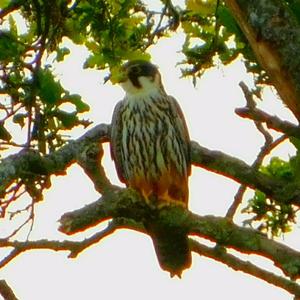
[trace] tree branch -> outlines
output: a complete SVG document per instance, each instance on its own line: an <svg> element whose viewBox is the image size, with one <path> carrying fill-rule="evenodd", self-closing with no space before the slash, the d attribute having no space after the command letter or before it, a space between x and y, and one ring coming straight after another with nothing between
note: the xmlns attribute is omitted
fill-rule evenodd
<svg viewBox="0 0 300 300"><path fill-rule="evenodd" d="M243 107L245 108L238 108L234 111L241 117L244 118L248 118L255 121L266 123L267 127L276 131L286 134L286 135L300 139L300 127L290 122L281 120L281 119L276 116L269 115L269 114L257 108L250 109L247 107Z"/></svg>
<svg viewBox="0 0 300 300"><path fill-rule="evenodd" d="M39 153L31 151L22 151L18 154L12 155L2 160L0 167L0 195L4 195L7 187L14 183L15 180L25 178L33 174L38 175L64 175L68 166L77 161L84 165L82 155L91 149L93 142L98 148L100 143L109 142L109 125L104 124L100 124L89 131L77 140L71 141L60 149L46 156L41 156ZM222 175L254 189L258 189L265 193L268 197L280 202L291 203L300 207L300 185L294 182L288 183L276 180L256 170L241 160L218 151L210 150L201 146L196 142L191 142L191 160L194 165ZM94 179L97 177L98 183L96 189L100 192L108 187L109 183L107 177L100 178L103 174L102 170L97 170L101 173L96 174L94 169L85 165L85 170L90 177Z"/></svg>
<svg viewBox="0 0 300 300"><path fill-rule="evenodd" d="M263 136L265 140L264 144L261 148L260 151L251 166L252 169L258 171L260 166L261 166L264 159L271 151L275 147L284 139L280 138L273 142L273 138L271 134L264 127L260 121L254 121L255 125L257 129ZM226 217L227 217L232 219L234 215L242 201L245 191L246 193L247 185L241 185L238 190L234 198L233 202L226 213ZM247 103L246 107L252 111L257 106L253 98L253 94L244 82L240 82L240 86L244 94Z"/></svg>
<svg viewBox="0 0 300 300"><path fill-rule="evenodd" d="M104 192L111 187L111 183L107 177L104 169L101 163L102 158L104 153L103 149L102 144L98 143L92 143L88 145L84 152L80 153L78 157L78 162L88 176L94 184L95 189L100 193Z"/></svg>
<svg viewBox="0 0 300 300"><path fill-rule="evenodd" d="M4 194L6 188L12 184L17 178L25 178L33 174L44 175L64 175L68 166L74 163L81 153L83 153L87 147L88 148L91 143L100 143L108 141L109 131L109 125L104 124L100 124L89 131L80 138L75 141L71 141L60 149L45 156L41 156L38 152L29 150L19 152L18 154L12 155L2 160L0 167L0 195Z"/></svg>
<svg viewBox="0 0 300 300"><path fill-rule="evenodd" d="M181 207L171 206L159 210L158 218L166 223L183 228L187 228L191 235L205 238L217 243L218 247L214 249L199 244L190 239L191 250L197 253L214 259L227 265L235 270L243 271L284 289L296 296L300 296L300 286L294 282L264 270L249 262L245 262L233 255L226 253L225 247L234 249L242 253L259 255L268 258L290 278L295 279L300 278L300 253L284 245L269 239L260 233L252 229L237 226L225 218L210 216L198 216ZM43 240L22 242L1 240L1 247L13 247L12 252L0 262L0 267L4 266L13 258L25 251L37 249L47 249L55 251L70 251L69 257L73 258L90 246L98 242L118 229L127 228L148 234L142 222L147 222L153 211L135 191L128 189L116 189L110 191L99 200L76 211L65 214L60 220L61 224L60 230L69 235L83 230L109 219L113 219L105 229L82 241L53 241Z"/></svg>
<svg viewBox="0 0 300 300"><path fill-rule="evenodd" d="M297 206L300 206L300 186L296 183L292 182L288 183L274 179L256 170L241 160L223 153L220 151L213 151L201 146L195 142L191 142L191 155L193 164L208 170L232 179L251 188L260 190L265 193L268 197L283 203L291 203Z"/></svg>
<svg viewBox="0 0 300 300"><path fill-rule="evenodd" d="M105 229L82 241L52 241L44 240L24 242L1 240L0 247L13 247L10 254L0 262L1 268L22 252L35 249L47 249L57 251L70 251L69 257L75 257L88 247L98 242L118 229L126 228L149 234L143 224L148 222L154 212L160 225L170 224L176 228L180 228L187 231L191 235L208 239L218 244L219 249L223 248L233 249L246 254L256 254L269 259L288 276L293 279L300 279L300 253L284 245L269 239L256 230L237 226L226 218L210 216L199 216L181 207L171 206L158 209L149 207L136 191L129 189L111 188L99 200L80 209L63 215L60 221L60 231L69 235L79 232L107 220L112 220ZM300 287L293 281L277 276L250 263L242 261L235 256L199 245L196 246L195 242L191 241L191 250L203 255L213 258L231 267L236 270L240 270L283 288L294 295L299 295Z"/></svg>
<svg viewBox="0 0 300 300"><path fill-rule="evenodd" d="M300 42L300 37L298 33L300 29L299 24L293 14L282 2L275 0L264 1L264 0L253 1L237 0L225 0L226 4L231 11L248 40L259 63L266 70L282 100L294 114L297 119L300 120L300 107L299 100L300 89L299 85L300 79L299 66L300 50L298 46Z"/></svg>
<svg viewBox="0 0 300 300"><path fill-rule="evenodd" d="M124 222L124 219L120 218L115 218L117 219L112 220L105 229L92 235L92 236L81 241L72 241L64 240L66 241L46 240L47 239L42 240L19 242L21 241L11 241L3 238L0 242L0 248L5 248L9 247L13 248L11 252L2 259L0 261L0 269L6 265L16 257L22 253L31 250L44 249L56 251L69 251L70 253L68 257L73 258L77 257L80 253L89 247L101 241L102 239L111 234L116 230L120 228L129 228L137 230L143 233L143 228L136 223L132 222Z"/></svg>
<svg viewBox="0 0 300 300"><path fill-rule="evenodd" d="M234 249L240 252L248 254L250 253L259 255L268 258L289 277L293 279L300 278L300 253L284 245L269 239L256 230L237 226L226 218L210 216L199 216L181 207L175 206L161 208L156 212L156 222L163 224L170 224L176 228L180 228L187 231L191 235L196 235L211 240L222 246ZM128 219L138 224L143 224L148 221L153 213L153 208L150 208L136 192L130 189L113 189L102 197L97 201L78 210L67 213L60 218L60 231L69 235L86 229L109 219L118 218Z"/></svg>

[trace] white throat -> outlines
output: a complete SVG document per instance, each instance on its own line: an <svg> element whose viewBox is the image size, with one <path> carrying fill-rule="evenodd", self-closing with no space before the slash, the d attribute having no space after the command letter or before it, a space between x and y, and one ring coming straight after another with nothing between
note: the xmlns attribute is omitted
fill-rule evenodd
<svg viewBox="0 0 300 300"><path fill-rule="evenodd" d="M154 96L161 95L161 89L160 85L159 78L156 77L153 81L149 78L144 76L142 76L138 78L140 85L142 86L139 88L134 86L130 80L129 79L124 82L120 83L122 87L126 93L126 97L128 100L138 98L136 99L147 98Z"/></svg>

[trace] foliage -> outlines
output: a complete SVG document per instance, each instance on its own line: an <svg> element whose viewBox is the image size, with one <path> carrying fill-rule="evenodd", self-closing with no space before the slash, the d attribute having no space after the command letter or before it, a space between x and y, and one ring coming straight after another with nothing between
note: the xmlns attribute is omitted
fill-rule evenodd
<svg viewBox="0 0 300 300"><path fill-rule="evenodd" d="M243 211L249 213L256 215L250 220L245 221L245 225L250 223L254 225L256 220L259 224L257 229L264 233L272 234L270 235L274 236L278 236L281 234L286 233L291 231L292 227L296 220L296 210L292 205L283 203L279 204L275 201L269 198L263 193L256 189L254 197L250 199L247 208Z"/></svg>
<svg viewBox="0 0 300 300"><path fill-rule="evenodd" d="M249 199L248 205L243 211L255 215L251 220L247 220L246 223L254 224L256 222L260 223L258 229L263 232L277 236L283 233L290 232L292 224L296 222L296 208L292 204L286 203L281 203L267 197L263 192L256 190L253 198ZM260 168L261 172L273 178L287 183L295 180L294 170L290 163L283 160L277 157L273 157L268 165Z"/></svg>
<svg viewBox="0 0 300 300"><path fill-rule="evenodd" d="M255 75L256 82L261 84L268 83L268 77L257 62L255 58L252 50L244 35L232 14L223 1L212 0L208 1L197 1L191 0L187 2L187 9L182 22L182 27L186 35L186 39L183 48L183 52L187 58L182 62L192 66L183 70L183 75L201 76L205 70L214 66L218 63L228 64L240 56L244 58L247 69Z"/></svg>
<svg viewBox="0 0 300 300"><path fill-rule="evenodd" d="M186 0L183 6L174 6L171 0L161 0L161 6L155 10L141 0L54 0L50 1L36 0L0 0L0 150L9 150L1 152L3 165L8 152L20 149L32 155L32 161L20 162L18 177L10 181L11 163L6 170L6 176L0 177L0 217L6 217L10 206L27 192L32 202L18 212L31 211L28 220L33 220L33 208L35 203L43 199L43 190L51 186L50 175L64 172L68 164L79 157L74 154L67 153L72 159L64 164L56 154L69 148L66 132L71 131L78 126L87 127L92 123L84 118L84 113L89 112L89 105L81 96L70 92L56 78L53 64L63 62L71 52L64 41L69 40L87 49L90 53L82 67L110 71L110 79L113 83L118 76L120 66L125 60L140 59L150 60L148 49L162 38L167 38L176 32L184 32L185 40L182 46L183 60L179 62L183 76L191 76L195 82L208 69L221 64L229 64L238 58L242 59L247 69L253 76L257 88L274 84L265 67L258 62L256 54L245 33L236 20L237 19L227 1L217 0ZM248 168L243 175L231 172L233 161L224 160L227 171L226 175L256 190L244 212L249 213L254 217L247 224L256 225L261 232L277 235L290 231L296 220L298 206L297 197L277 196L272 187L282 186L293 187L296 195L300 184L300 172L299 135L294 133L300 129L295 125L282 122L274 117L257 113L256 107L257 93L243 90L247 101L247 110L257 128L264 136L265 144L252 167ZM284 139L274 142L271 133L264 128L263 123L283 133L284 138L288 137L297 150L297 154L286 161L274 156L268 165L263 165L263 160ZM278 0L296 21L300 24L300 5L298 0ZM266 186L256 182L255 177L245 180L246 175L251 172L266 179ZM41 167L38 159L53 157L51 163ZM269 21L274 25L287 26L283 21L275 18ZM240 205L245 189L241 188L235 204ZM254 33L257 44L261 43L261 33L258 29ZM60 164L64 166L63 170L53 171ZM92 165L100 168L100 161ZM293 82L286 74L287 67L283 75ZM12 237L22 227L13 231ZM217 242L227 239L223 236ZM215 172L222 173L216 167ZM271 188L267 185L272 181Z"/></svg>
<svg viewBox="0 0 300 300"><path fill-rule="evenodd" d="M144 2L135 0L125 1L84 0L80 1L54 0L50 2L38 0L22 1L1 1L1 16L4 21L0 31L1 89L1 113L0 138L7 143L13 143L14 139L8 133L8 124L12 121L28 132L24 144L45 153L52 151L63 145L65 141L61 130L69 130L79 125L87 126L88 122L81 119L80 115L89 108L78 95L72 95L55 79L52 68L47 66L47 57L53 53L57 62L61 62L71 51L63 45L64 38L70 39L76 44L84 45L91 53L84 64L84 68L111 69L113 75L118 72L118 67L122 61L139 58L150 58L146 50L159 39L178 29L180 25L187 38L181 48L186 57L183 62L183 75L200 76L204 71L217 63L216 58L227 65L241 54L244 58L248 70L256 74L258 82L267 82L267 76L258 65L244 36L229 10L222 1L186 0L186 7L174 7L170 1L162 2L161 11L151 11ZM60 108L63 103L72 103L75 110L71 113L64 111ZM16 21L21 19L25 22L21 27ZM297 3L289 1L290 5L294 7Z"/></svg>

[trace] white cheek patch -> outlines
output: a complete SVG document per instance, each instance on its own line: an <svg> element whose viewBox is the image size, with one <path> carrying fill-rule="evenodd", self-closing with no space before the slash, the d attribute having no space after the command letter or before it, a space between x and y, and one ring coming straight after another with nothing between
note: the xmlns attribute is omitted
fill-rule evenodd
<svg viewBox="0 0 300 300"><path fill-rule="evenodd" d="M132 83L128 78L126 81L120 83L121 87L123 88L125 92L131 94L135 94L138 90Z"/></svg>
<svg viewBox="0 0 300 300"><path fill-rule="evenodd" d="M157 93L160 88L159 77L159 75L153 79L149 77L144 76L140 76L138 79L139 83L140 83L141 87L139 88L133 85L132 82L128 79L120 84L125 91L126 92L126 96L130 98L133 97L138 97L143 98L149 96L150 94Z"/></svg>

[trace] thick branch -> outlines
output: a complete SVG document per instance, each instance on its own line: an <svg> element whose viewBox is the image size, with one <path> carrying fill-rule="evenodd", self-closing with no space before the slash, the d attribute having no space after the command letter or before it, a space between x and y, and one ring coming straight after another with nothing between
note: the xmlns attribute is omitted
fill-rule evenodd
<svg viewBox="0 0 300 300"><path fill-rule="evenodd" d="M199 216L181 208L183 207L172 206L161 208L156 214L158 223L171 225L177 228L182 228L192 235L196 235L213 241L220 245L245 253L253 253L270 259L288 276L295 279L300 277L300 253L284 245L269 239L259 232L252 229L237 226L225 218L210 216ZM100 200L73 212L68 213L62 216L60 230L67 234L73 234L77 232L82 231L103 221L114 218L124 218L132 220L138 223L145 223L151 216L154 210L149 208L136 192L129 189L116 189L104 195Z"/></svg>
<svg viewBox="0 0 300 300"><path fill-rule="evenodd" d="M15 255L13 257L25 251L35 249L48 249L56 251L70 251L69 257L75 257L82 251L88 247L96 243L119 228L127 228L147 233L142 224L151 214L153 209L148 207L135 191L116 189L103 196L100 200L74 212L68 213L63 216L61 220L61 231L71 234L84 230L105 220L115 218L106 229L82 241L77 242L69 241L50 241L46 240L22 242L12 241L1 241L1 247L13 247ZM163 208L158 216L161 219L166 223L185 228L187 228L191 234L209 239L225 247L232 248L244 253L254 253L269 258L288 276L292 278L300 278L300 254L292 249L270 239L255 230L239 227L224 218L209 216L202 217L185 210L181 207L174 207ZM241 270L285 289L295 295L299 295L299 287L296 283L275 275L246 262L241 261L234 256L201 246L200 248L192 246L192 250L203 255L213 258L237 270ZM3 266L11 259L1 261L1 266Z"/></svg>
<svg viewBox="0 0 300 300"><path fill-rule="evenodd" d="M270 77L276 89L283 101L290 109L299 121L300 117L300 102L298 101L300 94L300 74L299 70L300 62L300 34L300 27L292 12L284 5L282 1L274 0L260 0L256 1L240 0L225 0L226 5L228 6L241 28L249 42L258 61L266 71Z"/></svg>
<svg viewBox="0 0 300 300"><path fill-rule="evenodd" d="M66 145L57 151L45 156L41 156L38 152L32 151L22 151L18 154L12 155L2 160L0 167L0 195L4 193L5 189L14 182L14 180L21 178L27 178L33 174L42 175L64 175L68 166L75 162L82 152L83 153L88 146L89 148L91 143L99 143L108 141L109 132L109 126L105 124L100 124L89 131L76 141L71 141Z"/></svg>
<svg viewBox="0 0 300 300"><path fill-rule="evenodd" d="M77 161L84 167L87 174L97 182L97 190L100 192L108 186L109 182L106 177L100 178L102 173L100 169L96 172L91 166L86 165L86 161L83 157L83 153L90 153L91 144L95 143L99 146L100 143L109 141L109 125L104 124L100 124L87 132L87 133L77 140L70 142L59 150L46 156L41 156L39 153L31 151L24 151L3 159L0 165L0 195L4 193L6 188L18 179L34 175L64 175L68 166ZM201 146L195 142L191 142L192 154L191 152L192 162L194 165L222 175L230 178L253 189L259 189L269 197L281 202L291 203L300 206L300 186L296 183L291 183L281 182L270 177L256 170L241 160L225 154L220 151L213 151Z"/></svg>
<svg viewBox="0 0 300 300"><path fill-rule="evenodd" d="M275 180L251 167L244 162L234 157L225 154L220 151L213 151L201 146L195 142L192 142L192 160L194 165L204 168L230 178L253 189L258 189L265 193L269 197L279 201L280 202L292 203L299 206L300 204L300 186L292 182L288 184L277 180Z"/></svg>
<svg viewBox="0 0 300 300"><path fill-rule="evenodd" d="M12 247L12 256L8 254L9 259L3 259L0 263L1 268L14 257L27 250L40 249L48 249L56 251L70 251L69 257L75 257L86 248L96 243L119 228L127 228L149 234L143 224L153 217L153 213L155 210L156 221L163 226L167 224L185 230L194 236L204 237L218 244L219 250L223 247L230 248L246 254L256 254L268 258L289 277L296 279L300 277L300 253L284 245L269 239L260 233L254 230L237 226L225 218L210 216L198 216L181 207L175 206L164 207L159 209L149 207L134 190L112 188L99 200L78 210L66 214L60 219L61 225L60 230L69 235L83 230L107 220L112 219L107 228L82 241L52 241L44 240L24 242L1 240L0 247ZM193 240L191 250L203 255L213 258L235 269L240 270L283 288L294 295L300 295L300 288L295 282L275 275L247 262L242 261L233 255L200 246L195 247Z"/></svg>
<svg viewBox="0 0 300 300"><path fill-rule="evenodd" d="M102 144L98 143L93 143L87 147L86 147L85 151L81 153L78 157L78 164L82 167L84 171L94 184L95 189L100 193L104 192L111 187L111 183L107 177L104 169L101 163L102 158L104 153L103 149Z"/></svg>

